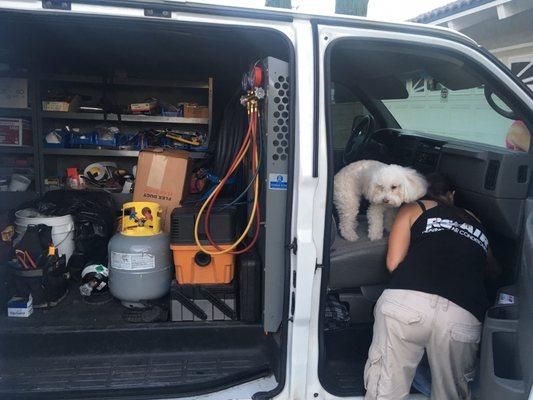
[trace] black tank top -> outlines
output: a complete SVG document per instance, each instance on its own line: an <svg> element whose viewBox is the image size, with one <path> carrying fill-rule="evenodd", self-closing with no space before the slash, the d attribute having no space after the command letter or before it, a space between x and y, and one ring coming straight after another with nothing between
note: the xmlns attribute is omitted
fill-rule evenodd
<svg viewBox="0 0 533 400"><path fill-rule="evenodd" d="M422 208L423 212L414 223L411 228L411 237L408 252L405 258L393 273L389 288L394 289L402 289L413 290L441 296L451 301L473 314L479 321L483 321L484 314L488 306L488 302L484 285L484 276L487 260L488 241L481 223L460 208L439 204L435 207L427 210L422 202L417 202Z"/></svg>

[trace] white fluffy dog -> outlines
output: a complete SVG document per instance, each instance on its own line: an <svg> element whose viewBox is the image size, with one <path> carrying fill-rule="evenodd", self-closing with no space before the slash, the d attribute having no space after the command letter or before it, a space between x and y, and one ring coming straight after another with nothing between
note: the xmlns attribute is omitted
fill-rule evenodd
<svg viewBox="0 0 533 400"><path fill-rule="evenodd" d="M384 228L390 231L395 215L396 210L401 204L414 201L426 194L427 184L423 176L418 173L413 169L395 165L390 165L370 160L361 160L348 165L339 171L334 177L334 201L339 217L339 227L341 235L347 240L355 241L359 238L356 232L361 196L365 197L370 203L367 213L368 223L368 237L372 240L382 239Z"/></svg>

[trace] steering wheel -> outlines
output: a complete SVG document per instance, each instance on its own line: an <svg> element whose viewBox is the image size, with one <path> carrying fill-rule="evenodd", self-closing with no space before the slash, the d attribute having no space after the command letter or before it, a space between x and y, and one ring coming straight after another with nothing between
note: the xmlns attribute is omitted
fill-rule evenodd
<svg viewBox="0 0 533 400"><path fill-rule="evenodd" d="M360 115L355 117L353 121L350 136L343 151L343 163L345 166L358 160L370 142L375 129L375 121L371 114L367 114L365 115Z"/></svg>

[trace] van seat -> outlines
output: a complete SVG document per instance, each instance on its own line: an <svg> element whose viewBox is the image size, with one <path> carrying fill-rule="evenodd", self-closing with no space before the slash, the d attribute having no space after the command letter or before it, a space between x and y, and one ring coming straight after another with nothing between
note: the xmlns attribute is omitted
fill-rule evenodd
<svg viewBox="0 0 533 400"><path fill-rule="evenodd" d="M335 238L331 246L329 287L333 289L339 289L356 288L373 285L382 285L387 283L389 279L389 274L386 268L386 256L388 240L388 232L384 232L385 238L375 241L370 241L368 237L368 224L366 215L360 215L358 218L358 226L357 231L359 238L356 242L351 242L343 239L338 232L335 225L332 230L332 234Z"/></svg>

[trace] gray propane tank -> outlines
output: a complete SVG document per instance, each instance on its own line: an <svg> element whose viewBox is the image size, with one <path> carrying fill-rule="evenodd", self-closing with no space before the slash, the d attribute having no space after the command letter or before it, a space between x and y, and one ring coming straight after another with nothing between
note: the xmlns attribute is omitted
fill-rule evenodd
<svg viewBox="0 0 533 400"><path fill-rule="evenodd" d="M144 308L143 301L155 300L169 293L171 280L171 262L169 242L169 237L160 230L161 215L161 209L159 204L150 202L132 202L123 204L122 213L122 224L121 231L112 237L108 245L109 265L109 289L112 295L121 301L124 306L131 308Z"/></svg>

